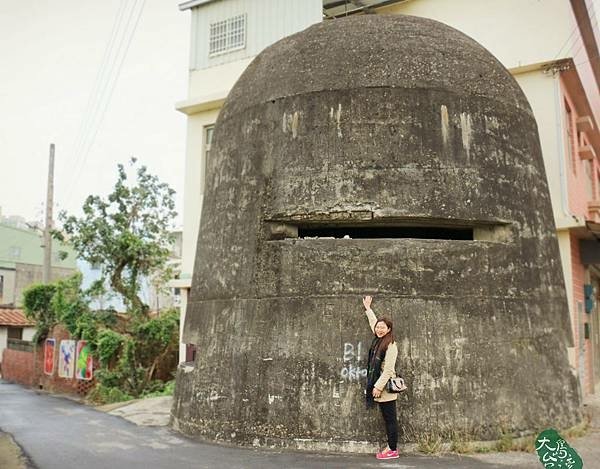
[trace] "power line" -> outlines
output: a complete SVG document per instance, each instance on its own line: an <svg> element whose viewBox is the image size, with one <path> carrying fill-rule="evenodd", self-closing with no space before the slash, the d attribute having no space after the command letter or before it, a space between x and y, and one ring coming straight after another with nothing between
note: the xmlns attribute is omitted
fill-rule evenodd
<svg viewBox="0 0 600 469"><path fill-rule="evenodd" d="M85 133L82 137L79 147L76 150L77 164L73 165L74 172L80 172L85 162L87 148L90 146L91 136L96 134L100 121L99 116L102 115L102 111L107 105L107 97L113 85L118 77L119 69L116 65L121 63L120 59L123 55L123 45L127 39L128 34L134 14L136 5L138 0L133 0L132 6L128 13L125 25L122 30L117 32L117 36L119 36L118 45L110 63L106 74L106 78L101 85L97 93L98 98L96 104L88 116L88 125ZM117 73L115 76L115 67L117 67ZM75 179L72 179L72 183L75 184Z"/></svg>
<svg viewBox="0 0 600 469"><path fill-rule="evenodd" d="M564 54L566 57L570 55L571 52L577 43L578 35L576 34L579 30L579 26L575 20L575 24L570 34L562 45L558 52L557 52L552 60L556 60L562 52L564 47L573 39L573 41L571 44L566 50ZM581 41L577 50L571 57L575 57L581 48L584 41ZM586 8L590 12L590 6L593 2L593 0L590 0L590 3L588 4L587 0L585 0ZM597 23L596 10L594 7L593 12L593 20ZM590 18L590 23L592 23L592 18ZM592 24L592 30L594 27Z"/></svg>
<svg viewBox="0 0 600 469"><path fill-rule="evenodd" d="M592 34L594 30L594 27L597 27L598 21L596 14L596 10L594 8L593 10L593 14L591 18L590 19L590 25L592 29ZM576 51L572 53L571 57L575 58L580 51L584 45L584 42L582 37L578 47ZM590 7L587 1L585 3L586 4L586 8L589 12L590 8ZM573 47L576 44L573 44L569 50L570 51ZM592 2L592 0L590 0L590 5ZM568 55L568 51L567 54L565 55Z"/></svg>
<svg viewBox="0 0 600 469"><path fill-rule="evenodd" d="M94 142L100 128L109 105L129 49L138 26L145 4L146 0L142 0L134 21L133 26L129 32L127 32L135 11L138 0L134 0L135 2L129 13L119 46L115 55L115 59L108 73L108 78L100 92L100 100L97 107L94 110L94 114L90 119L90 125L88 134L89 138L82 140L79 164L74 169L74 174L71 180L71 185L66 199L70 202L72 193L76 185L82 170L85 166L85 162ZM122 44L127 41L122 53L120 52Z"/></svg>
<svg viewBox="0 0 600 469"><path fill-rule="evenodd" d="M86 133L89 126L90 118L93 110L96 105L96 98L102 82L105 78L105 71L112 55L112 51L120 26L126 6L127 0L121 0L120 6L114 21L108 42L104 52L104 55L94 81L94 84L88 98L88 101L84 109L83 115L71 152L71 156L75 157L74 163L76 163L79 148ZM68 167L72 167L70 160L73 158L67 158L63 166L64 172Z"/></svg>

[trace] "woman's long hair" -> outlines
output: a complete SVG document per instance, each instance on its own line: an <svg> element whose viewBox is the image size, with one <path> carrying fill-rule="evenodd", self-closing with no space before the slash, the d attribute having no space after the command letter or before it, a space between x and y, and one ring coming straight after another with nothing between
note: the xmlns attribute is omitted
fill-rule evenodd
<svg viewBox="0 0 600 469"><path fill-rule="evenodd" d="M385 354L390 344L394 341L393 332L393 324L391 320L387 318L381 318L376 321L373 329L381 322L385 323L389 329L387 333L383 337L379 338L376 334L370 347L367 366L367 379L365 396L367 409L374 406L374 399L372 392L376 381L380 376L382 371L381 367L382 363L385 359Z"/></svg>
<svg viewBox="0 0 600 469"><path fill-rule="evenodd" d="M388 333L382 337L377 347L376 354L384 354L387 350L388 346L394 341L393 330L393 324L391 320L387 317L379 318L375 324L374 329L378 323L382 322L386 324L389 329Z"/></svg>

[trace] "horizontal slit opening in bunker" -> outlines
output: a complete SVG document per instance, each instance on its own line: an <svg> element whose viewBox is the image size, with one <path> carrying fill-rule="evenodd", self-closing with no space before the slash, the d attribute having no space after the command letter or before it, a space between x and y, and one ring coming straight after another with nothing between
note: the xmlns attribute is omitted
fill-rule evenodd
<svg viewBox="0 0 600 469"><path fill-rule="evenodd" d="M417 239L499 242L503 243L512 242L514 238L513 226L510 222L472 224L450 221L434 223L417 223L410 221L385 223L380 221L373 223L334 223L326 221L302 223L276 222L267 222L267 236L269 240L299 239Z"/></svg>
<svg viewBox="0 0 600 469"><path fill-rule="evenodd" d="M425 226L427 227L405 226L349 226L321 227L309 226L307 227L298 227L298 238L304 238L373 239L407 238L426 239L455 240L474 240L474 228L457 228L437 227Z"/></svg>

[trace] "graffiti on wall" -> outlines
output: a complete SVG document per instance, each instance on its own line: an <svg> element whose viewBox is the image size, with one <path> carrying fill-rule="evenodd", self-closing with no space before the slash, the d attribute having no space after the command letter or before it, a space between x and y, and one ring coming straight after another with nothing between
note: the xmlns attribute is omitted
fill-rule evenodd
<svg viewBox="0 0 600 469"><path fill-rule="evenodd" d="M90 350L89 344L85 340L81 340L77 342L77 351L76 368L75 375L78 380L91 380L93 376L93 362Z"/></svg>
<svg viewBox="0 0 600 469"><path fill-rule="evenodd" d="M54 371L55 339L51 338L47 338L45 342L44 347L44 373L48 375L53 375Z"/></svg>
<svg viewBox="0 0 600 469"><path fill-rule="evenodd" d="M73 340L61 340L59 350L58 376L64 378L72 378L74 373L75 367L75 354L76 342Z"/></svg>
<svg viewBox="0 0 600 469"><path fill-rule="evenodd" d="M366 378L367 374L367 369L360 364L363 347L362 341L355 344L346 342L343 347L343 367L340 373L341 378L345 381L352 382L357 382L361 380L361 378Z"/></svg>

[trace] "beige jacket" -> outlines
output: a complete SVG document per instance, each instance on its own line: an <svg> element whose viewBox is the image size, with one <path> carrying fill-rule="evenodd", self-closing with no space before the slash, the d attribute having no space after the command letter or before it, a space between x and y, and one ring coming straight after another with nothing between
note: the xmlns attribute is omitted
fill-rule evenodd
<svg viewBox="0 0 600 469"><path fill-rule="evenodd" d="M388 347L382 363L382 372L374 387L383 391L380 397L373 399L377 402L386 402L396 400L399 395L396 393L390 393L385 390L386 385L389 379L396 376L395 371L395 366L398 353L398 349L396 343L392 342ZM368 309L366 313L369 323L371 329L374 334L374 328L377 321L377 318L372 309Z"/></svg>

